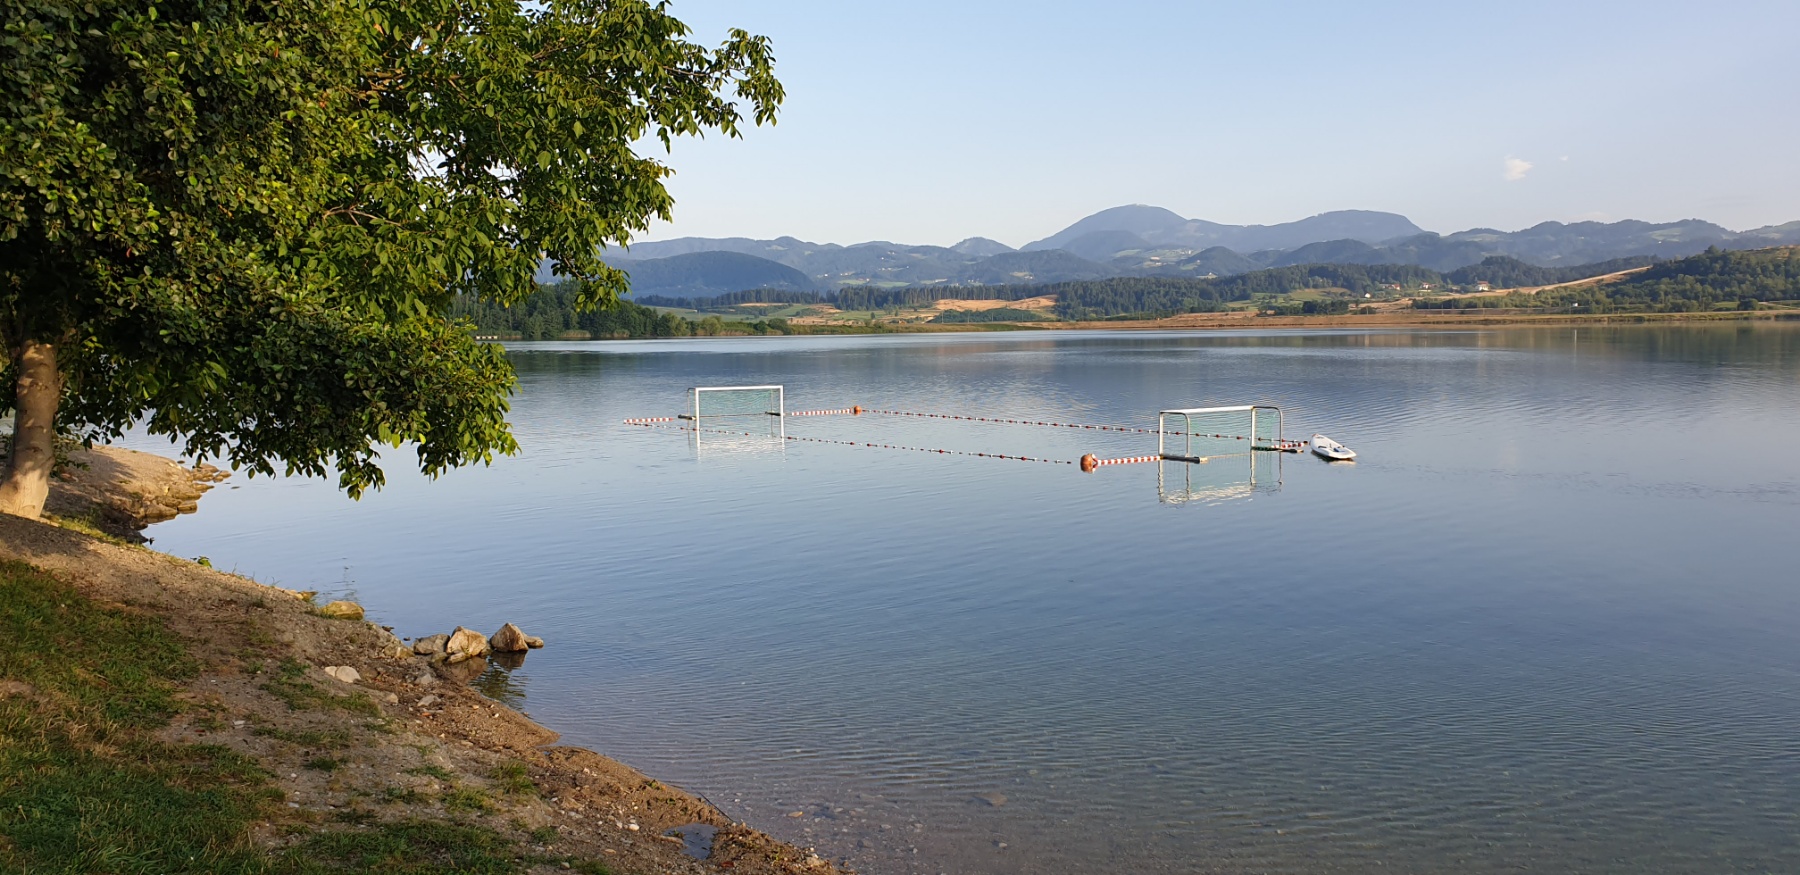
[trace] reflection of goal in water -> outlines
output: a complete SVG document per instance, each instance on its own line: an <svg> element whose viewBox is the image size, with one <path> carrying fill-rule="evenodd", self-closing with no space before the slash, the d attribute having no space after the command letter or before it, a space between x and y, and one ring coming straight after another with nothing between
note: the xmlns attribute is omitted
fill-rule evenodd
<svg viewBox="0 0 1800 875"><path fill-rule="evenodd" d="M1283 452L1241 452L1208 457L1206 462L1193 462L1172 458L1157 462L1159 499L1165 504L1214 504L1226 501L1248 499L1259 493L1274 493L1281 489Z"/></svg>
<svg viewBox="0 0 1800 875"><path fill-rule="evenodd" d="M690 444L699 459L752 455L779 455L785 453L787 443L782 421L774 417L761 417L722 422L697 422L695 426L687 429Z"/></svg>

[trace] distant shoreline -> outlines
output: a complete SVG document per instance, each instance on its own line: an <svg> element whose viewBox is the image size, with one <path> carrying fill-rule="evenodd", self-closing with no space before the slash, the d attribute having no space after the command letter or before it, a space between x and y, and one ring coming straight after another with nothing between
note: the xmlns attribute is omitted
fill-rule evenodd
<svg viewBox="0 0 1800 875"><path fill-rule="evenodd" d="M1030 327L1048 330L1093 330L1240 329L1334 327L1410 327L1479 326L1490 327L1577 324L1619 325L1634 324L1702 322L1753 322L1800 321L1800 310L1782 311L1734 311L1711 313L1484 314L1478 311L1430 310L1409 310L1366 314L1295 316L1243 316L1215 313L1184 314L1159 320L1039 323Z"/></svg>
<svg viewBox="0 0 1800 875"><path fill-rule="evenodd" d="M1192 330L1256 330L1301 328L1518 327L1566 325L1618 325L1800 321L1800 310L1657 313L1622 313L1496 314L1479 310L1406 310L1367 314L1267 316L1244 311L1233 313L1193 313L1158 319L1086 321L1007 322L995 323L885 325L865 331L853 325L833 325L834 330L788 335L731 334L661 338L618 338L643 340L742 339L752 337L808 337L962 333L1049 332L1084 330L1125 331ZM613 338L566 337L548 342L615 342ZM524 342L517 339L483 334L477 339L502 343Z"/></svg>

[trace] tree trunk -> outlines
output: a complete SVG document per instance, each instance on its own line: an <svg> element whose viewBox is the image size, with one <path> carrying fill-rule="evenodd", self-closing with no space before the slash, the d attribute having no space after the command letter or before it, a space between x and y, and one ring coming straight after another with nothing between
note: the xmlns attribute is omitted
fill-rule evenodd
<svg viewBox="0 0 1800 875"><path fill-rule="evenodd" d="M62 394L62 378L57 366L55 345L36 341L27 341L14 351L18 372L14 405L16 413L9 464L5 479L0 484L0 512L35 519L41 515L49 490L49 482L54 464L55 418Z"/></svg>

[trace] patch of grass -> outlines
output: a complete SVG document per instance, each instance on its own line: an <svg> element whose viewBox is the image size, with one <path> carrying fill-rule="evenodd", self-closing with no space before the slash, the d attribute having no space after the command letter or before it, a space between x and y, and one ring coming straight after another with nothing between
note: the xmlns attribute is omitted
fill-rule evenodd
<svg viewBox="0 0 1800 875"><path fill-rule="evenodd" d="M126 728L160 728L179 708L174 698L175 683L193 678L198 672L198 663L186 654L178 639L154 619L119 610L102 609L53 578L19 562L0 562L0 629L7 647L0 654L0 675L69 697L72 708Z"/></svg>
<svg viewBox="0 0 1800 875"><path fill-rule="evenodd" d="M194 676L198 668L175 637L154 619L93 603L52 577L21 563L0 561L0 677L30 684L36 695L0 699L0 870L40 873L142 872L247 873L261 870L261 857L250 842L250 826L279 795L255 762L218 746L166 744L152 735L178 710L175 682Z"/></svg>
<svg viewBox="0 0 1800 875"><path fill-rule="evenodd" d="M389 787L384 790L382 801L387 804L398 804L415 805L425 802L425 797L416 790L408 787Z"/></svg>
<svg viewBox="0 0 1800 875"><path fill-rule="evenodd" d="M537 796L537 788L524 764L516 762L510 762L501 765L494 770L492 777L498 790L508 795L517 796Z"/></svg>
<svg viewBox="0 0 1800 875"><path fill-rule="evenodd" d="M540 845L550 845L559 837L559 829L553 825L547 825L530 830L529 835L532 841Z"/></svg>
<svg viewBox="0 0 1800 875"><path fill-rule="evenodd" d="M583 875L612 875L612 871L602 863L594 860L568 860L572 870Z"/></svg>
<svg viewBox="0 0 1800 875"><path fill-rule="evenodd" d="M270 647L276 644L276 640L263 623L254 621L247 624L243 631L246 641L251 645L258 647Z"/></svg>
<svg viewBox="0 0 1800 875"><path fill-rule="evenodd" d="M427 763L427 764L406 770L406 774L425 777L430 777L445 781L453 781L456 775L445 768L435 764Z"/></svg>
<svg viewBox="0 0 1800 875"><path fill-rule="evenodd" d="M418 821L379 824L352 831L327 831L316 835L288 850L273 871L279 875L321 875L325 873L378 872L388 875L440 875L446 871L468 875L510 875L518 870L519 849L513 842L493 830L475 826Z"/></svg>
<svg viewBox="0 0 1800 875"><path fill-rule="evenodd" d="M327 772L334 772L344 765L344 761L329 757L322 756L313 758L305 762L303 766L308 769Z"/></svg>
<svg viewBox="0 0 1800 875"><path fill-rule="evenodd" d="M452 789L443 795L442 800L446 810L454 812L488 813L494 811L494 804L485 792L475 788L459 787Z"/></svg>
<svg viewBox="0 0 1800 875"><path fill-rule="evenodd" d="M259 726L252 730L254 735L273 738L278 740L305 747L343 747L351 743L352 735L347 729L335 728L316 730L301 729L293 730L274 727Z"/></svg>
<svg viewBox="0 0 1800 875"><path fill-rule="evenodd" d="M333 708L374 717L382 715L379 706L371 699L362 693L340 696L323 689L304 679L306 668L304 664L290 658L283 660L271 677L260 688L286 703L293 710L316 710Z"/></svg>

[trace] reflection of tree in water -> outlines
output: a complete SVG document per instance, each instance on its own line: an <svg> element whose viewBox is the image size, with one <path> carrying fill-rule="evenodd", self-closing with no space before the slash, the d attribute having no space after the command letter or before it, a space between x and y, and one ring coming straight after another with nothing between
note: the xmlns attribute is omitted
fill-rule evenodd
<svg viewBox="0 0 1800 875"><path fill-rule="evenodd" d="M485 696L513 708L520 708L526 696L526 679L522 677L514 678L513 670L523 666L525 654L493 654L488 659L485 670L471 681L471 686Z"/></svg>

